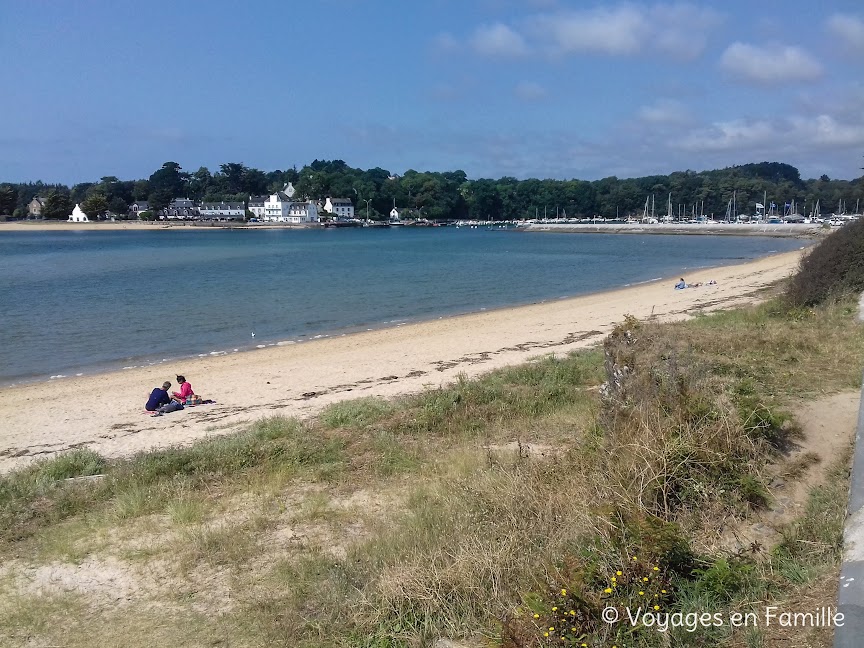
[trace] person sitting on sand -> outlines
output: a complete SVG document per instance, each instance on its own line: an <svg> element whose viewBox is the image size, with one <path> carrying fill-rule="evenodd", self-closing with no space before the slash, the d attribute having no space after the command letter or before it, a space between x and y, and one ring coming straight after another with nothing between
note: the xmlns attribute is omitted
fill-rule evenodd
<svg viewBox="0 0 864 648"><path fill-rule="evenodd" d="M172 400L179 401L182 405L186 405L187 400L190 396L194 396L194 392L190 383L186 381L185 377L181 375L177 375L176 378L180 386L180 392L172 392Z"/></svg>
<svg viewBox="0 0 864 648"><path fill-rule="evenodd" d="M157 387L152 391L148 400L145 406L145 410L153 412L158 410L161 406L166 405L171 402L171 398L168 394L168 390L171 386L171 382L165 381L161 388Z"/></svg>
<svg viewBox="0 0 864 648"><path fill-rule="evenodd" d="M679 282L675 285L675 289L683 289L688 287L688 286L683 278L680 278Z"/></svg>

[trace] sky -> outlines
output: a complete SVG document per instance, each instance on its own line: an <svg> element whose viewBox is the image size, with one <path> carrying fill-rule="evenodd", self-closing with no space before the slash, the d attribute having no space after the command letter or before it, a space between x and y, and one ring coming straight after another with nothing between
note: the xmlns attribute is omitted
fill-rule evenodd
<svg viewBox="0 0 864 648"><path fill-rule="evenodd" d="M0 109L0 181L85 182L110 174L126 180L147 177L168 160L189 171L235 161L267 171L302 166L316 159L341 159L356 168L383 167L391 172L464 170L470 178L573 178L634 177L765 161L787 162L799 168L803 177L858 178L864 165L864 4L859 0L728 0L721 2L595 2L556 0L210 0L206 3L179 0L0 0L0 86L5 90Z"/></svg>

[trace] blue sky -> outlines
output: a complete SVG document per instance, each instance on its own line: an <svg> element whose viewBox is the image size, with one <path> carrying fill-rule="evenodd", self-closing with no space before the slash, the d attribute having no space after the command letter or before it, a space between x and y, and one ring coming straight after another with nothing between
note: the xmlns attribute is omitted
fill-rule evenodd
<svg viewBox="0 0 864 648"><path fill-rule="evenodd" d="M775 0L677 3L540 0L426 0L422 2L356 0L248 1L4 0L0 4L0 83L6 91L0 110L0 181L41 180L74 183L114 174L124 179L147 177L166 160L178 161L188 171L235 161L269 171L336 157L358 168L384 167L392 172L463 169L471 178L504 176L596 179L612 175L630 177L688 169L699 170L765 160L792 163L807 177L855 178L864 164L864 9L860 1Z"/></svg>

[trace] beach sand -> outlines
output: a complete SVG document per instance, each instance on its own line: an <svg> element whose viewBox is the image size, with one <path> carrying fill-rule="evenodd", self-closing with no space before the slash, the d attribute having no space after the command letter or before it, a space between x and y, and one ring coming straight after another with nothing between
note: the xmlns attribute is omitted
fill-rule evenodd
<svg viewBox="0 0 864 648"><path fill-rule="evenodd" d="M684 277L691 283L716 280L718 285L676 290L672 288L678 277L591 295L441 319L229 355L191 359L148 367L0 389L0 472L67 449L82 447L113 457L236 431L258 418L274 415L307 417L338 400L370 396L389 397L447 384L462 374L472 376L551 353L561 354L599 342L626 314L670 320L756 301L759 290L793 273L802 253L798 251L770 256L739 265L688 272ZM199 395L217 402L154 418L142 408L151 389L179 373L185 374Z"/></svg>
<svg viewBox="0 0 864 648"><path fill-rule="evenodd" d="M63 221L20 221L0 222L0 233L5 232L67 231L100 231L141 230L145 231L162 230L195 231L218 229L235 229L239 228L258 229L302 229L308 226L279 223L272 224L235 222L187 221L122 221L106 221L82 223Z"/></svg>

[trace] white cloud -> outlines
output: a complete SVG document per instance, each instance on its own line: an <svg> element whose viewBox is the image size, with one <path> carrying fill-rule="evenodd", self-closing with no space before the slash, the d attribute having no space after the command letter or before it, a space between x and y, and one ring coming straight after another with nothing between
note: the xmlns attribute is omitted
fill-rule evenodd
<svg viewBox="0 0 864 648"><path fill-rule="evenodd" d="M833 116L822 114L813 117L791 116L770 120L765 119L753 120L742 119L715 123L708 127L694 131L680 140L676 146L681 149L692 152L710 152L727 151L754 152L769 146L774 153L787 152L801 153L807 151L831 149L855 149L864 146L864 120L842 122Z"/></svg>
<svg viewBox="0 0 864 648"><path fill-rule="evenodd" d="M791 117L789 120L790 128L794 136L811 145L817 147L858 148L864 146L864 122L858 123L843 123L831 116L823 114L813 118Z"/></svg>
<svg viewBox="0 0 864 648"><path fill-rule="evenodd" d="M721 57L720 67L732 77L745 82L766 83L779 83L791 81L807 81L821 78L823 71L821 65L801 48L790 46L769 45L763 47L736 42L726 49Z"/></svg>
<svg viewBox="0 0 864 648"><path fill-rule="evenodd" d="M471 39L471 44L478 53L492 57L519 57L527 54L528 48L524 39L521 35L502 23L496 23L492 25L485 25L478 28Z"/></svg>
<svg viewBox="0 0 864 648"><path fill-rule="evenodd" d="M541 85L535 82L526 81L522 81L515 86L514 93L517 97L525 101L536 101L545 98L547 94L546 89Z"/></svg>
<svg viewBox="0 0 864 648"><path fill-rule="evenodd" d="M837 13L829 17L826 22L826 28L833 37L839 40L842 46L852 53L860 53L864 54L864 20L856 16L847 14L841 14Z"/></svg>
<svg viewBox="0 0 864 648"><path fill-rule="evenodd" d="M577 10L560 8L535 13L510 26L499 23L479 27L470 39L471 45L478 53L488 56L522 56L536 50L555 57L584 53L593 53L615 56L630 56L642 53L661 54L689 60L700 55L706 48L709 31L722 21L721 15L712 9L684 3L643 6L620 2L616 6Z"/></svg>
<svg viewBox="0 0 864 648"><path fill-rule="evenodd" d="M651 105L646 105L639 108L638 115L639 119L645 122L655 124L680 124L689 121L690 117L690 112L682 103L672 100L661 99Z"/></svg>
<svg viewBox="0 0 864 648"><path fill-rule="evenodd" d="M600 7L586 10L565 10L534 16L528 20L526 31L551 54L556 56L583 52L622 56L656 52L681 58L694 58L704 51L709 30L721 21L720 15L711 9L680 3L675 5L659 4L648 7L624 4L611 8Z"/></svg>
<svg viewBox="0 0 864 648"><path fill-rule="evenodd" d="M530 21L530 31L536 40L545 42L550 53L557 55L579 52L596 52L615 55L633 54L639 51L647 35L643 12L635 7L624 6L614 9L599 8L587 11L575 11L559 12L537 16Z"/></svg>
<svg viewBox="0 0 864 648"><path fill-rule="evenodd" d="M725 151L738 149L743 150L751 150L768 144L779 135L773 124L766 120L758 120L752 121L740 119L722 122L716 122L709 127L693 132L679 140L675 146L682 149L693 152Z"/></svg>

